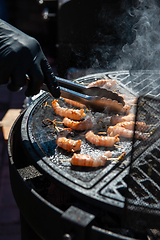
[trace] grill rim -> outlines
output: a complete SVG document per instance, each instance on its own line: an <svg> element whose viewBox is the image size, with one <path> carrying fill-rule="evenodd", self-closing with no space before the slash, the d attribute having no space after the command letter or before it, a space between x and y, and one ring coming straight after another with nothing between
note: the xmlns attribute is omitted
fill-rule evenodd
<svg viewBox="0 0 160 240"><path fill-rule="evenodd" d="M94 204L99 205L105 209L109 210L110 211L122 211L124 207L124 203L125 199L124 196L122 201L118 199L114 199L110 196L107 200L108 202L107 203L105 198L104 200L102 195L102 201L99 202L99 201L94 191L94 198L90 198L90 192L83 188L78 189L78 187L76 187L76 192L75 190L75 186L73 187L70 186L70 181L65 180L66 182L65 187L70 190L72 194L74 194L79 197L80 197L84 200L91 202ZM135 72L138 72L139 75L143 73L144 73L144 71L133 71L132 73L128 71L116 71L112 72L106 72L93 74L89 75L76 79L78 81L82 81L87 78L96 78L104 76L112 76L114 75L116 79L117 74L120 75L124 75L127 77L126 78ZM34 100L34 104L27 110L23 120L25 119L25 120L22 124L22 130L23 134L26 133L26 134L23 141L28 140L28 128L27 130L28 124L27 126L30 113L30 110L38 103L48 96L49 95L45 93L36 100L36 103ZM36 157L34 152L34 164L36 168L38 167L39 171L44 173L45 174L53 181L53 177L51 171L50 173L50 168L49 164L45 165L43 161L39 161L39 157L40 156ZM114 176L114 169L111 170L111 175L113 175L110 180L109 183L117 177L126 170L126 169L129 165L129 159L127 165L124 167L121 166L123 163L119 166L123 168L121 169L117 175L116 168L115 171L115 175L117 176ZM64 180L60 179L59 172L56 177L55 172L54 173L54 181L63 185L64 185ZM145 71L146 74L151 74L151 71ZM28 149L31 150L33 146L28 146ZM100 190L104 187L100 187L98 192L100 193ZM40 163L39 166L37 166L38 161ZM35 162L35 156L36 158L37 159ZM160 73L159 70L158 73ZM123 87L123 82L122 85Z"/></svg>

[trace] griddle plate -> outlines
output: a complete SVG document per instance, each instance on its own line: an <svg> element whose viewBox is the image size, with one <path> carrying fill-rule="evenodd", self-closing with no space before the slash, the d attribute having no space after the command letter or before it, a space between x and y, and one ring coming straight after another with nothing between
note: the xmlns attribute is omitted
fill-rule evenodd
<svg viewBox="0 0 160 240"><path fill-rule="evenodd" d="M132 142L125 139L122 139L119 144L122 148L116 148L114 147L108 150L113 151L113 157L120 155L123 151L127 152L126 158L120 162L108 161L104 167L98 168L88 168L72 166L69 161L59 161L63 159L71 159L72 154L56 147L55 140L56 136L53 129L44 126L42 121L47 118L53 120L55 119L60 120L58 116L54 112L52 108L44 107L42 103L47 102L50 106L53 99L50 95L45 93L36 100L28 109L23 117L21 130L22 138L25 148L30 155L33 164L43 173L53 181L55 181L62 186L66 188L72 193L86 201L107 210L114 211L122 211L124 206L124 191L126 188L126 183L125 178L129 170L130 157ZM89 154L93 156L100 155L109 148L95 148L82 137L82 148L81 153ZM96 76L91 76L79 79L79 82L90 82L108 76L105 74L94 75ZM130 74L127 72L119 72L119 77L122 76L123 80L129 78ZM119 84L120 91L129 93L129 89L123 84ZM143 143L143 141L137 141L139 148ZM143 115L140 120L145 122L145 115ZM130 91L130 96L135 94L131 91ZM155 116L154 122L158 121ZM78 134L74 139L79 138ZM114 72L113 76L117 74ZM151 124L148 121L147 124Z"/></svg>

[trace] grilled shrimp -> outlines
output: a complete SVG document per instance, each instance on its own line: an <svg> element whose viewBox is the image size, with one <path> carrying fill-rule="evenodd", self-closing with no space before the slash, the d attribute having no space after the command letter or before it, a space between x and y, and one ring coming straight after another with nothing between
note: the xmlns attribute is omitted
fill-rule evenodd
<svg viewBox="0 0 160 240"><path fill-rule="evenodd" d="M116 84L116 80L110 79L102 79L95 81L87 85L89 86L87 86L88 88L92 87L96 87L109 88L115 87L117 83Z"/></svg>
<svg viewBox="0 0 160 240"><path fill-rule="evenodd" d="M129 99L131 98L128 99L125 95L121 94L117 94L122 97L125 103L125 104L122 109L121 112L124 113L129 113L130 109L131 111L131 106L136 104L137 99L135 98Z"/></svg>
<svg viewBox="0 0 160 240"><path fill-rule="evenodd" d="M130 105L125 103L125 104L122 109L121 112L124 113L129 113L130 109L131 111L131 106Z"/></svg>
<svg viewBox="0 0 160 240"><path fill-rule="evenodd" d="M82 121L75 121L70 119L66 117L63 119L63 124L67 127L74 129L72 130L82 131L90 129L93 127L93 123L91 119L92 118L88 118Z"/></svg>
<svg viewBox="0 0 160 240"><path fill-rule="evenodd" d="M133 136L134 131L132 130L127 129L123 127L115 125L116 126L110 126L107 130L107 134L113 137L117 135L119 135L121 137L132 138Z"/></svg>
<svg viewBox="0 0 160 240"><path fill-rule="evenodd" d="M73 152L78 151L82 150L81 149L81 140L75 140L66 138L67 135L69 135L67 134L73 130L69 128L67 128L58 133L58 138L57 136L56 143L57 145L65 150Z"/></svg>
<svg viewBox="0 0 160 240"><path fill-rule="evenodd" d="M135 122L133 121L128 121L130 122L125 121L123 122L118 123L114 126L117 126L125 128L125 129L134 130L134 128ZM136 124L136 130L142 132L143 132L148 129L149 126L145 124L147 123L143 122L145 121L141 122L137 121Z"/></svg>
<svg viewBox="0 0 160 240"><path fill-rule="evenodd" d="M123 116L117 115L119 114L112 116L110 121L112 125L114 125L120 122L127 121L134 121L135 119L135 115L132 113L128 113L127 115Z"/></svg>
<svg viewBox="0 0 160 240"><path fill-rule="evenodd" d="M115 142L119 142L118 134L117 136L101 136L94 134L92 130L91 130L89 131L85 134L85 137L88 141L97 146L102 146L111 147L113 146Z"/></svg>
<svg viewBox="0 0 160 240"><path fill-rule="evenodd" d="M73 165L84 166L91 167L95 167L104 166L106 162L108 159L108 158L112 157L112 153L110 151L106 151L102 156L95 158L91 157L90 155L82 154L78 154L74 153L71 160L71 164Z"/></svg>
<svg viewBox="0 0 160 240"><path fill-rule="evenodd" d="M120 137L131 138L133 137L134 133L134 131L129 129L127 129L121 126L118 126L118 124L114 126L110 126L107 130L107 134L113 137L114 136L115 136L119 135ZM148 134L147 133L143 133L139 131L135 131L135 138L140 139L146 140L148 138Z"/></svg>
<svg viewBox="0 0 160 240"><path fill-rule="evenodd" d="M65 98L63 98L65 102L75 107L82 108L84 108L87 107L83 104L73 100Z"/></svg>
<svg viewBox="0 0 160 240"><path fill-rule="evenodd" d="M53 109L57 115L60 115L62 117L67 117L71 119L78 120L79 120L85 116L86 114L84 113L84 109L77 110L75 109L69 109L61 107L60 106L58 103L58 100L54 99L56 100L52 101L52 105Z"/></svg>
<svg viewBox="0 0 160 240"><path fill-rule="evenodd" d="M133 105L137 103L137 98L135 97L131 97L124 94L117 94L120 96L124 99L125 103L126 104Z"/></svg>

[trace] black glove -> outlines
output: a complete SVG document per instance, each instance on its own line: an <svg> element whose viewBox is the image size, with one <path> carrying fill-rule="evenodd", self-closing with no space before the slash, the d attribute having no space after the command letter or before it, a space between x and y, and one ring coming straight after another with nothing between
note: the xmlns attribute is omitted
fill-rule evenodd
<svg viewBox="0 0 160 240"><path fill-rule="evenodd" d="M14 91L19 91L22 87L26 85L27 81L26 74L29 76L30 80L28 81L28 85L27 89L25 93L26 96L32 96L39 93L41 87L43 82L47 85L52 95L57 98L60 96L60 90L58 86L57 82L50 66L44 54L38 41L22 32L4 21L0 19L0 84L7 84L10 78L11 82L7 86L9 90Z"/></svg>

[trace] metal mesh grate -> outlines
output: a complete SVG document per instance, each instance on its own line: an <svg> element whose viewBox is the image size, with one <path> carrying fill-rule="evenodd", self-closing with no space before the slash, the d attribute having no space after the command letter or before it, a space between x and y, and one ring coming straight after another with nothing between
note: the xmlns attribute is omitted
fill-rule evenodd
<svg viewBox="0 0 160 240"><path fill-rule="evenodd" d="M130 171L127 180L127 190L125 208L125 225L130 228L135 229L142 231L147 232L151 229L156 229L160 230L160 133L160 99L155 99L150 97L144 96L146 97L139 97L137 107L136 117L136 121L144 121L150 126L152 126L152 131L148 131L149 133L145 141L139 143L134 137L131 159ZM137 131L137 127L135 127L135 132Z"/></svg>

